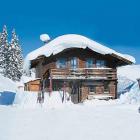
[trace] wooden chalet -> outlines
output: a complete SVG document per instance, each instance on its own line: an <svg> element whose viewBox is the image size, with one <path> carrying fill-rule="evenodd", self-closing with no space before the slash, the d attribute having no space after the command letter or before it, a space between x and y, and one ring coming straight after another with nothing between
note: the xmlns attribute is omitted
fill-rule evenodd
<svg viewBox="0 0 140 140"><path fill-rule="evenodd" d="M36 50L28 55L28 57L36 54L32 60L30 57L31 68L35 68L36 74L36 78L41 78L41 81L43 89L51 93L53 91L62 91L67 92L71 95L71 100L75 103L81 102L87 99L99 98L104 99L112 98L113 99L117 98L117 67L123 65L132 64L132 61L124 57L118 53L115 53L115 51L101 45L85 37L78 35L65 35L55 39L51 41L47 44L40 48L40 50ZM54 52L50 52L52 46ZM46 55L47 50L50 54ZM42 54L40 53L42 48L43 51ZM92 45L94 47L87 47ZM38 55L38 51L40 51Z"/></svg>

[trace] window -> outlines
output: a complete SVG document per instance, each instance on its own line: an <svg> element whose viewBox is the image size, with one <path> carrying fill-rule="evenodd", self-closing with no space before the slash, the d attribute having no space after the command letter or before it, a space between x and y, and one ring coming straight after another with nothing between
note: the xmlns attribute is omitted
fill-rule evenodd
<svg viewBox="0 0 140 140"><path fill-rule="evenodd" d="M57 63L57 68L66 68L66 58L61 58L57 60L56 65Z"/></svg>
<svg viewBox="0 0 140 140"><path fill-rule="evenodd" d="M96 60L96 67L105 67L105 65L106 65L104 60Z"/></svg>
<svg viewBox="0 0 140 140"><path fill-rule="evenodd" d="M92 68L95 61L93 58L87 58L86 61L86 68Z"/></svg>
<svg viewBox="0 0 140 140"><path fill-rule="evenodd" d="M73 57L70 62L71 68L74 69L78 68L78 64L77 59L76 57Z"/></svg>
<svg viewBox="0 0 140 140"><path fill-rule="evenodd" d="M96 86L94 85L89 85L89 90L90 94L95 94L96 90Z"/></svg>

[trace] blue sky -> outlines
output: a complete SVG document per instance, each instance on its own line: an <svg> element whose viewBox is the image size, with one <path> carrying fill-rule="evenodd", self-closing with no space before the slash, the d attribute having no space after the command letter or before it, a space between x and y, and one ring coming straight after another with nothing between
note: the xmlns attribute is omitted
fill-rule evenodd
<svg viewBox="0 0 140 140"><path fill-rule="evenodd" d="M139 0L27 0L19 1L21 0L1 1L0 14L0 28L2 28L4 24L6 24L10 33L11 29L15 28L18 35L19 35L20 41L22 45L24 56L31 51L41 46L42 42L39 39L39 35L43 33L49 34L52 39L60 35L72 33L79 34L86 36L96 41L114 49L122 53L127 53L136 57L137 63L140 63L140 10L139 6L140 4Z"/></svg>

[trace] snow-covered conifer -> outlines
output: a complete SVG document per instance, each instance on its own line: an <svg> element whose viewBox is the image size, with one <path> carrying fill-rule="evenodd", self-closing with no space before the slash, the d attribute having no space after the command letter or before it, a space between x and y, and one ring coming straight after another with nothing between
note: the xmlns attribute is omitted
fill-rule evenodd
<svg viewBox="0 0 140 140"><path fill-rule="evenodd" d="M4 76L9 78L15 81L19 81L22 75L23 71L23 59L21 47L20 47L18 38L15 32L15 30L12 31L12 36L11 41L12 42L8 43L8 35L6 26L4 26L3 29L2 33L0 35L0 73Z"/></svg>
<svg viewBox="0 0 140 140"><path fill-rule="evenodd" d="M0 35L0 73L1 75L3 70L2 67L2 45L1 32Z"/></svg>
<svg viewBox="0 0 140 140"><path fill-rule="evenodd" d="M2 73L5 77L7 73L6 74L7 60L7 53L9 44L8 43L8 36L7 29L6 25L4 25L3 30L0 36L0 63L1 75Z"/></svg>
<svg viewBox="0 0 140 140"><path fill-rule="evenodd" d="M15 81L19 81L23 73L23 59L21 47L19 44L18 35L17 37L16 33L14 29L12 32L12 37L9 48L9 54L8 58L10 61L9 68L8 72L10 72L9 78Z"/></svg>

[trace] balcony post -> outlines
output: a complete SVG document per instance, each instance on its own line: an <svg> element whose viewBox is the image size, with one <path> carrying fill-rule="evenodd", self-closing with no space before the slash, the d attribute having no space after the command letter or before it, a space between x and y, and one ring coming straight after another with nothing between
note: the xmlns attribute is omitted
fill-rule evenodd
<svg viewBox="0 0 140 140"><path fill-rule="evenodd" d="M51 95L52 91L52 76L50 72L50 75L49 80L50 78L49 83L49 92Z"/></svg>

